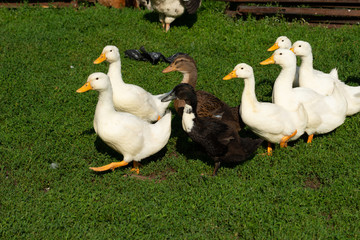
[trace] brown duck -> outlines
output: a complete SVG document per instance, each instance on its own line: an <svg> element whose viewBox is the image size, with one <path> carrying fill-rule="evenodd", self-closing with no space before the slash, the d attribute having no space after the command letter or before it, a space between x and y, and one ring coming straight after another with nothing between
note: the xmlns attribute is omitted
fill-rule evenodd
<svg viewBox="0 0 360 240"><path fill-rule="evenodd" d="M193 141L201 145L205 151L214 161L215 165L213 173L213 177L216 175L221 163L239 163L245 161L255 155L255 152L264 140L260 139L244 138L239 136L235 129L222 120L211 117L199 117L193 109L197 109L197 96L192 86L185 83L180 83L169 93L162 98L163 102L179 99L184 100L185 104L182 116L182 125L183 129Z"/></svg>
<svg viewBox="0 0 360 240"><path fill-rule="evenodd" d="M197 104L196 112L199 117L210 117L217 118L221 120L229 125L238 131L244 126L239 114L239 106L235 107L230 107L224 102L215 96L205 91L200 90L196 90ZM197 69L196 64L193 58L185 54L182 54L175 58L173 62L166 68L161 72L166 73L176 71L180 72L184 75L181 83L186 83L190 85L195 89L197 81ZM175 109L180 116L182 116L185 104L185 100L176 99L174 102Z"/></svg>

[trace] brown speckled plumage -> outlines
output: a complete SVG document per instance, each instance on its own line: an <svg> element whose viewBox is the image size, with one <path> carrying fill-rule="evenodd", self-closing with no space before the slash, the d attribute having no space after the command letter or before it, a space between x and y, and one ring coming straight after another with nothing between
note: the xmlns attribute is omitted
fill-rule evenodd
<svg viewBox="0 0 360 240"><path fill-rule="evenodd" d="M210 117L217 118L225 122L238 131L244 126L241 120L239 113L239 106L234 107L230 107L224 102L215 96L205 91L201 90L197 90L196 93L197 99L197 103L198 101L196 112L199 117ZM184 54L185 55L179 55L167 68L162 71L165 73L175 71L181 72L183 75L183 79L180 83L188 83L194 88L196 87L197 79L197 69L196 64L193 58L189 56ZM182 116L183 109L186 103L182 100L175 100L174 105L175 109L180 116Z"/></svg>

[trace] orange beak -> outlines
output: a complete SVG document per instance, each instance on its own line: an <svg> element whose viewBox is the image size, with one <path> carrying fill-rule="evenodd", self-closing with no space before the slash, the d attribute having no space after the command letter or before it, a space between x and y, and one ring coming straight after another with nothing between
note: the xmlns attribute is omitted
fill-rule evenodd
<svg viewBox="0 0 360 240"><path fill-rule="evenodd" d="M290 49L295 55L294 49L295 48L290 48Z"/></svg>
<svg viewBox="0 0 360 240"><path fill-rule="evenodd" d="M92 63L97 64L101 63L106 60L106 56L105 53L103 53Z"/></svg>
<svg viewBox="0 0 360 240"><path fill-rule="evenodd" d="M229 80L233 78L234 78L238 77L236 75L236 71L234 70L231 72L222 79L225 80Z"/></svg>
<svg viewBox="0 0 360 240"><path fill-rule="evenodd" d="M78 93L82 93L87 91L92 90L92 88L89 82L86 82L82 87L75 91Z"/></svg>
<svg viewBox="0 0 360 240"><path fill-rule="evenodd" d="M259 63L262 65L275 64L274 56L272 54L272 56L265 60Z"/></svg>
<svg viewBox="0 0 360 240"><path fill-rule="evenodd" d="M170 65L161 72L166 73L167 73L178 70L174 67L174 64L172 64Z"/></svg>
<svg viewBox="0 0 360 240"><path fill-rule="evenodd" d="M276 42L273 46L266 50L269 51L273 51L278 49L279 47L277 43Z"/></svg>

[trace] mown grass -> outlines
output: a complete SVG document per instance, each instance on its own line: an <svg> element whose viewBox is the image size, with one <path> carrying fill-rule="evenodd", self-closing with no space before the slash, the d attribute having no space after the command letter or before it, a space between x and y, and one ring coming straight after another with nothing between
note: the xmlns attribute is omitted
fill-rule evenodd
<svg viewBox="0 0 360 240"><path fill-rule="evenodd" d="M130 9L118 10L99 6L77 9L46 9L36 8L0 9L0 78L1 88L0 101L0 238L5 239L267 239L334 239L359 239L360 205L360 177L359 148L360 114L348 117L345 123L333 132L314 138L313 144L307 145L304 138L293 143L286 149L275 148L272 158L262 155L266 150L265 145L259 148L255 157L240 165L221 167L217 177L210 177L213 167L212 161L189 140L181 129L180 119L174 114L171 139L165 148L153 157L144 160L140 178L130 175L130 168L122 168L106 174L94 174L87 167L98 166L123 158L109 148L94 134L92 123L97 97L97 92L78 94L74 91L84 84L89 74L98 71L107 72L107 64L95 65L91 62L98 57L105 45L114 44L123 52L143 45L147 50L162 52L166 57L178 52L188 53L197 61L199 72L198 88L211 92L233 106L239 104L243 85L241 80L224 81L220 80L238 63L244 62L253 66L256 77L258 99L270 102L273 82L280 70L279 66L260 66L259 62L272 55L266 51L279 35L287 35L291 40L308 40L313 46L315 67L326 72L337 66L340 78L351 85L360 85L359 50L360 26L327 29L322 27L310 27L300 22L288 23L278 18L235 20L223 15L224 3L205 1L195 17L183 18L174 23L169 33L163 33L155 13ZM128 59L122 54L123 76L126 82L139 85L155 94L169 91L181 80L181 73L160 73L168 64L153 65ZM241 135L253 135L246 128ZM58 164L56 169L51 168L52 163Z"/></svg>

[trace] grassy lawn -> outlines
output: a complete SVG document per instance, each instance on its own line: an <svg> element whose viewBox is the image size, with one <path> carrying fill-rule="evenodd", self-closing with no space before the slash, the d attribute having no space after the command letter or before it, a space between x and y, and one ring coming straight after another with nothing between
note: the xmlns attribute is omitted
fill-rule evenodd
<svg viewBox="0 0 360 240"><path fill-rule="evenodd" d="M272 85L280 70L278 65L262 66L258 63L272 55L267 50L279 35L286 35L292 40L304 40L312 43L315 68L328 72L334 67L338 68L339 77L350 85L360 85L360 26L331 29L309 26L300 22L288 23L279 18L268 18L257 21L253 19L231 19L223 14L224 3L205 1L196 16L176 20L168 33L163 32L156 13L131 9L120 10L98 6L84 8L44 9L38 8L0 9L0 239L275 239L360 239L360 233L360 114L348 117L343 125L331 133L315 137L311 145L306 144L306 136L292 143L285 150L276 146L272 157L264 156L266 144L259 148L255 157L237 166L221 166L217 177L211 177L214 163L189 140L181 127L181 121L173 110L172 134L167 146L156 155L142 161L141 176L131 175L130 166L103 174L96 174L88 168L120 160L122 156L109 148L97 137L93 129L93 117L98 94L94 91L81 94L74 92L85 83L88 75L94 72L107 72L108 64L95 65L91 62L98 57L105 45L114 44L120 49L124 82L140 85L154 94L169 92L182 78L180 73L161 73L167 64L162 62L157 65L124 58L124 50L144 47L149 51L157 51L169 56L177 52L189 53L197 62L199 74L198 89L209 91L233 106L240 104L243 82L239 79L228 81L220 80L242 61L254 67L256 82L256 91L259 101L271 101ZM249 129L245 129L240 133L245 136L253 136Z"/></svg>

